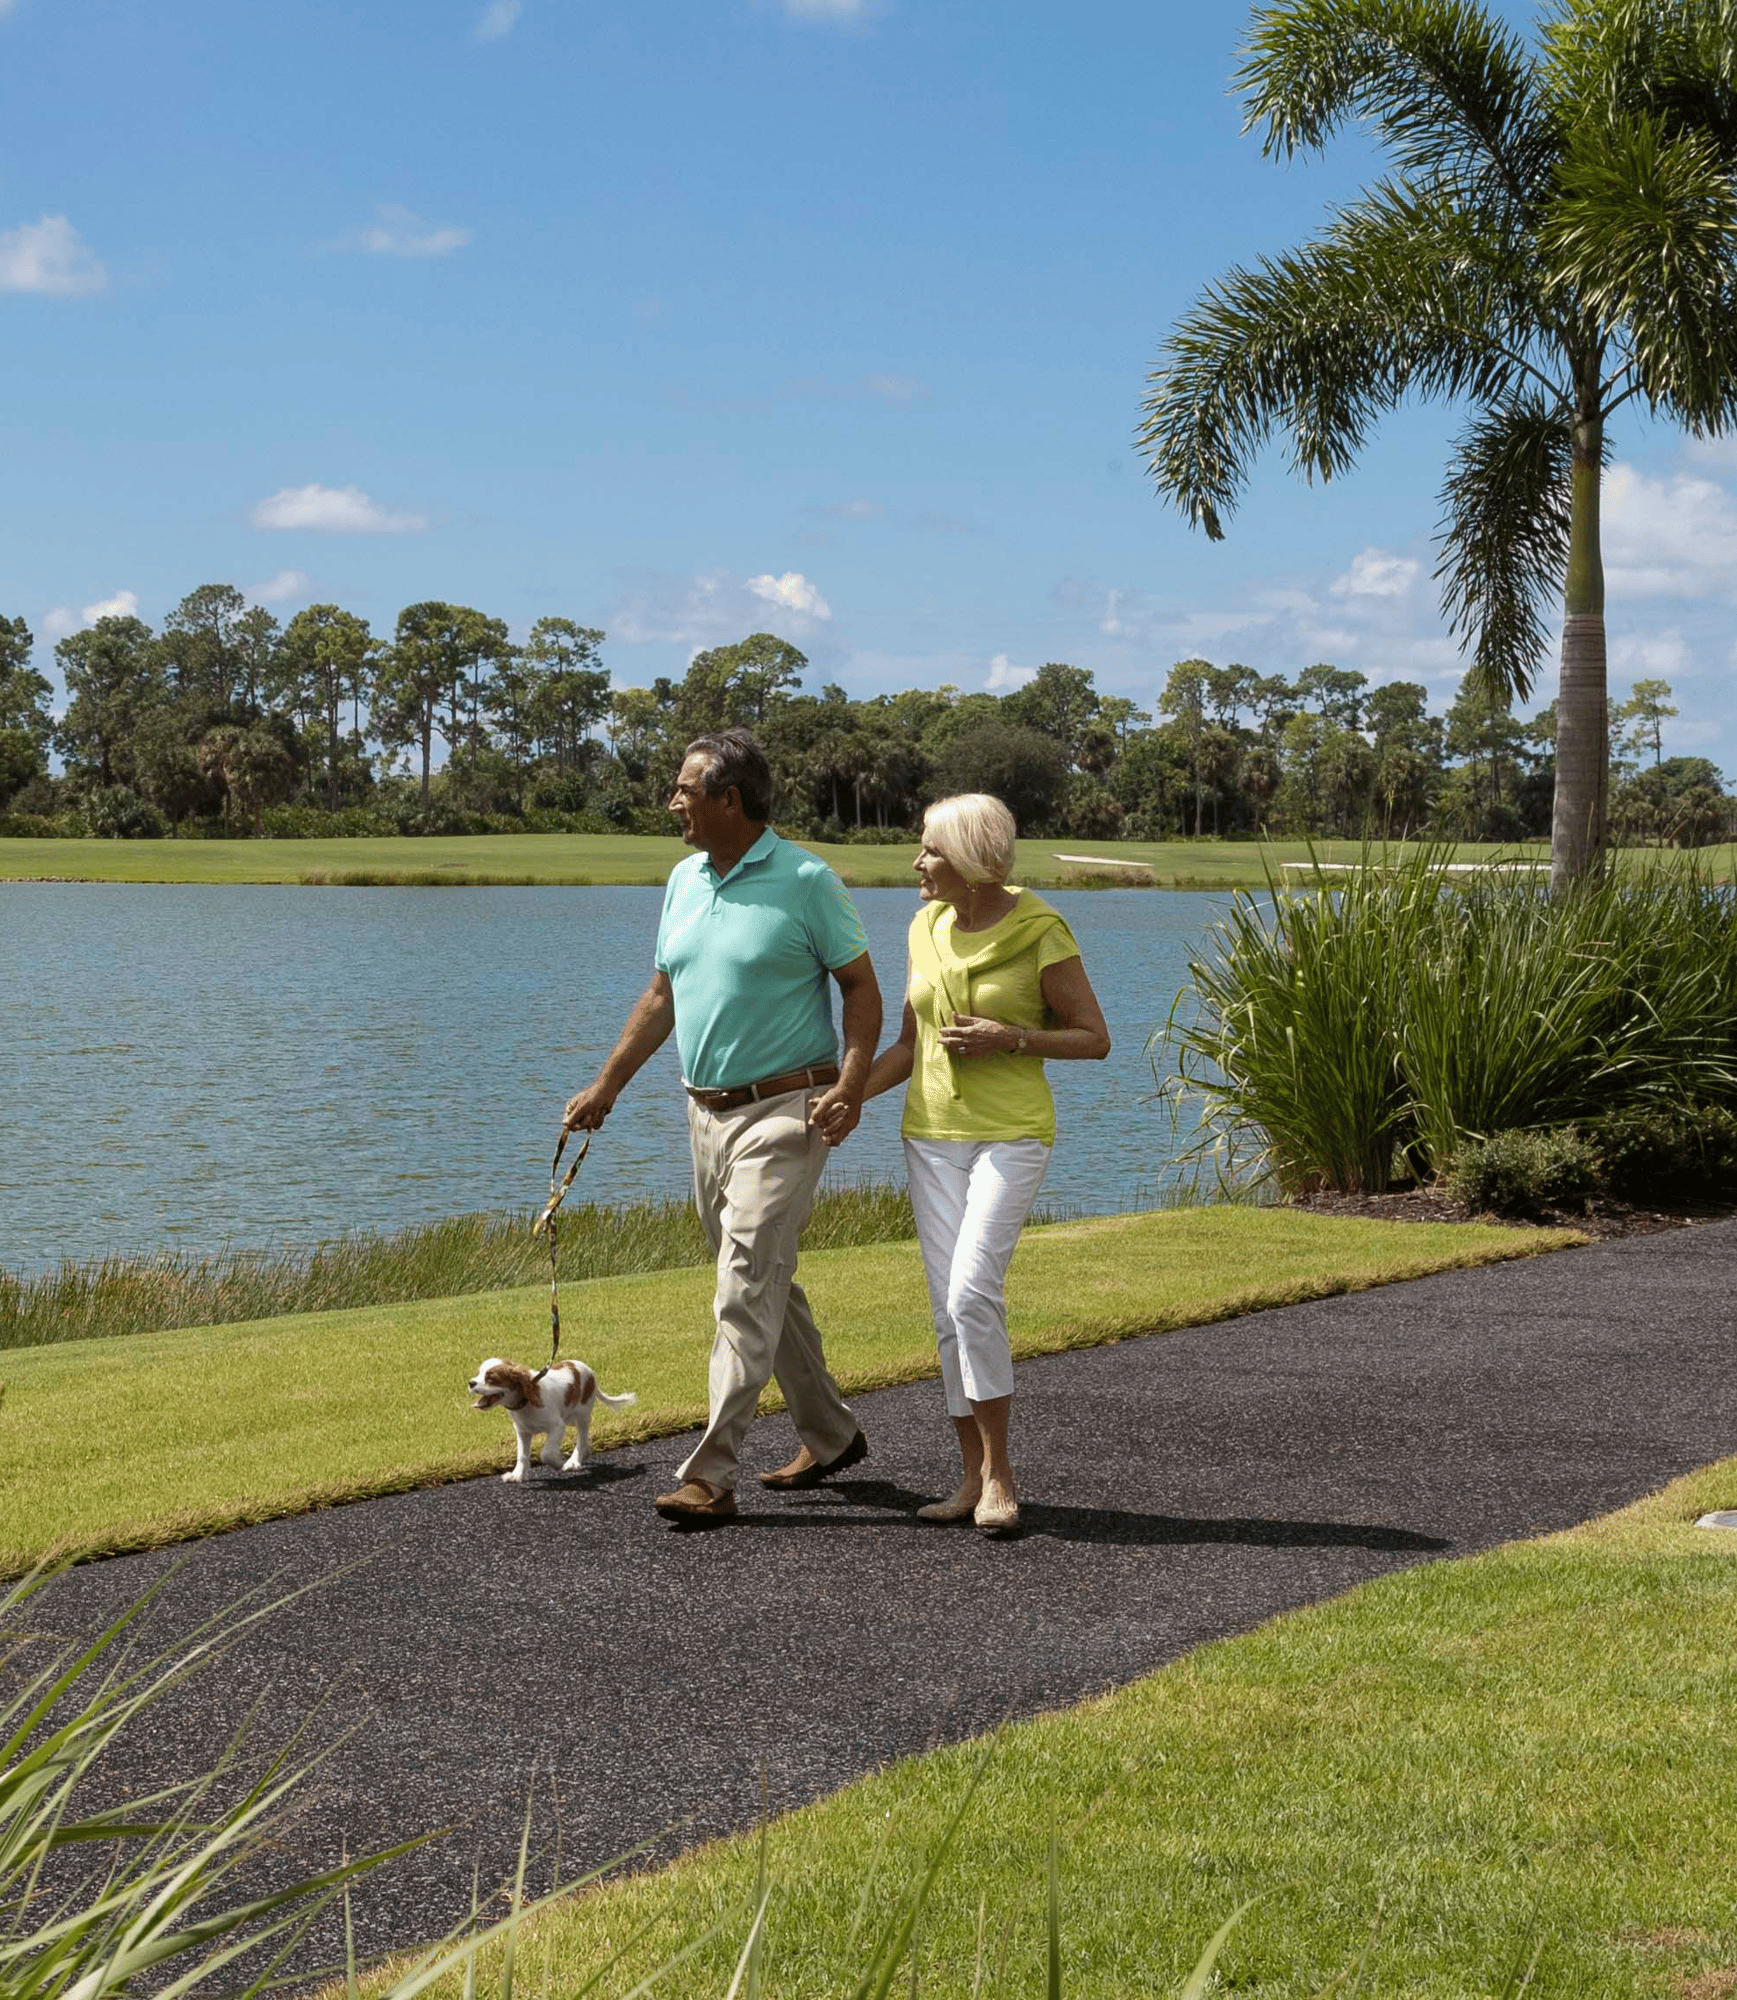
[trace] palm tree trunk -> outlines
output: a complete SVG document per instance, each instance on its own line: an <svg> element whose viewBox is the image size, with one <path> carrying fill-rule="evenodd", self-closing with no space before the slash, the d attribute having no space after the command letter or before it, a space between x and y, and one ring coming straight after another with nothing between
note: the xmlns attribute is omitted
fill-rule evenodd
<svg viewBox="0 0 1737 2000"><path fill-rule="evenodd" d="M1561 654L1552 832L1552 890L1558 895L1582 877L1596 878L1602 871L1605 842L1609 758L1606 643L1600 525L1602 419L1581 417L1574 425L1569 553Z"/></svg>

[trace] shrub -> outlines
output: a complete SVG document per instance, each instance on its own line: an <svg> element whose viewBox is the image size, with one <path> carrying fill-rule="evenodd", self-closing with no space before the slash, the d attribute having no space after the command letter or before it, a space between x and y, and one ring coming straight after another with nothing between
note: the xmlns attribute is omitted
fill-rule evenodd
<svg viewBox="0 0 1737 2000"><path fill-rule="evenodd" d="M334 812L318 806L303 804L267 807L262 813L260 831L264 836L276 838L336 838L380 835L392 832L392 823L388 817L368 807L358 806L343 807Z"/></svg>
<svg viewBox="0 0 1737 2000"><path fill-rule="evenodd" d="M53 815L16 811L0 815L0 837L15 838L82 838L88 835L87 824L75 813L70 812Z"/></svg>
<svg viewBox="0 0 1737 2000"><path fill-rule="evenodd" d="M1583 1201L1599 1189L1599 1159L1591 1144L1570 1126L1551 1130L1512 1130L1499 1132L1462 1148L1445 1176L1446 1191L1474 1211L1511 1216L1529 1216Z"/></svg>
<svg viewBox="0 0 1737 2000"><path fill-rule="evenodd" d="M1554 898L1529 876L1446 873L1452 849L1430 848L1390 864L1370 849L1352 871L1275 883L1267 900L1240 894L1197 958L1162 1039L1175 1067L1163 1088L1203 1109L1203 1149L1222 1140L1289 1193L1317 1186L1379 1192L1397 1155L1416 1173L1440 1174L1478 1136L1583 1123L1610 1109L1684 1096L1737 1108L1737 910L1728 891L1687 872L1605 879Z"/></svg>
<svg viewBox="0 0 1737 2000"><path fill-rule="evenodd" d="M1737 1190L1737 1117L1721 1106L1688 1104L1675 1106L1630 1106L1609 1113L1589 1125L1588 1136L1597 1153L1606 1188L1623 1199L1643 1201L1661 1196L1704 1194L1718 1196Z"/></svg>
<svg viewBox="0 0 1737 2000"><path fill-rule="evenodd" d="M95 792L85 801L84 816L91 834L103 838L126 839L167 837L168 825L160 811L125 786L111 786Z"/></svg>

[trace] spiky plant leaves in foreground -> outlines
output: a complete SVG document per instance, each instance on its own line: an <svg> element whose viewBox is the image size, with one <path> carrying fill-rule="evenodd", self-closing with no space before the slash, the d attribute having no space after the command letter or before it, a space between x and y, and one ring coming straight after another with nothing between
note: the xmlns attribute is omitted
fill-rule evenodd
<svg viewBox="0 0 1737 2000"><path fill-rule="evenodd" d="M64 1647L0 1698L0 2000L117 2000L148 1982L155 2000L179 2000L202 1991L247 2000L285 1983L284 1964L334 1897L346 1897L354 1881L421 1844L416 1837L267 1892L237 1895L237 1878L281 1848L281 1834L295 1811L295 1793L344 1740L296 1762L294 1739L251 1778L243 1775L244 1729L206 1771L138 1798L90 1809L84 1794L101 1780L102 1759L124 1730L148 1726L151 1709L194 1674L218 1664L247 1632L317 1583L273 1597L263 1589L227 1609L163 1652L148 1654L136 1631L156 1592L151 1591L85 1647ZM499 1941L509 1956L519 1923L535 1910L654 1846L650 1840L528 1905L522 1901L523 1858L507 1918L479 1931L474 1916L420 1955L385 1988L380 2000L409 2000L463 1968L472 1993L476 1958ZM40 1570L0 1595L0 1660L12 1667L42 1638L25 1621L51 1574ZM88 1877L67 1887L51 1865L71 1849L88 1849L96 1865ZM715 1928L670 1962L676 1964L716 1936ZM354 1951L346 1949L347 1985L356 1992ZM298 1984L315 1975L298 1967Z"/></svg>
<svg viewBox="0 0 1737 2000"><path fill-rule="evenodd" d="M1138 438L1157 486L1195 526L1220 539L1260 450L1280 438L1303 477L1329 479L1351 466L1380 417L1409 397L1470 406L1447 478L1439 568L1444 610L1486 688L1524 695L1543 651L1546 606L1563 599L1552 870L1556 889L1601 866L1609 750L1599 499L1609 418L1630 400L1701 435L1737 427L1737 8L1733 0L1556 0L1533 47L1473 0L1289 0L1255 12L1237 83L1270 156L1322 149L1348 123L1368 123L1397 168L1299 250L1228 274L1205 291L1172 331L1151 381Z"/></svg>

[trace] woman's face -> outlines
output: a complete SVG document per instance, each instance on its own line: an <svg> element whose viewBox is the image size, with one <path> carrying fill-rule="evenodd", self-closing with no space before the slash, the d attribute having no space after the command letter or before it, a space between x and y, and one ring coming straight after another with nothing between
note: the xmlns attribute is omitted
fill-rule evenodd
<svg viewBox="0 0 1737 2000"><path fill-rule="evenodd" d="M919 877L921 900L925 902L939 901L957 905L969 899L970 886L955 865L933 847L925 833L923 844L913 866Z"/></svg>

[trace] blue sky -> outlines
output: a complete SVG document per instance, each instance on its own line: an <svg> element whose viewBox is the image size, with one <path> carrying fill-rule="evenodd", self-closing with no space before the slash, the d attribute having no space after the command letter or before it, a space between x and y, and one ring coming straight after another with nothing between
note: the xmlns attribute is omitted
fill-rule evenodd
<svg viewBox="0 0 1737 2000"><path fill-rule="evenodd" d="M29 620L46 670L53 637L112 607L157 621L191 587L227 580L282 614L333 599L388 631L401 605L430 596L471 603L523 629L550 612L604 627L618 683L681 671L695 647L774 628L855 695L911 686L1009 687L1046 659L1070 660L1149 707L1171 661L1192 654L1290 673L1317 659L1426 682L1443 708L1459 673L1429 582L1446 419L1404 414L1346 482L1310 490L1266 464L1224 544L1210 545L1154 498L1130 445L1145 377L1169 322L1225 265L1295 241L1369 166L1355 142L1304 168L1264 163L1227 91L1244 9L999 0L285 0L0 0L0 334L10 391L0 422L0 610ZM1664 743L1737 768L1729 699L1737 574L1737 445L1701 450L1640 427L1621 435L1606 504L1613 689L1662 673L1683 711Z"/></svg>

